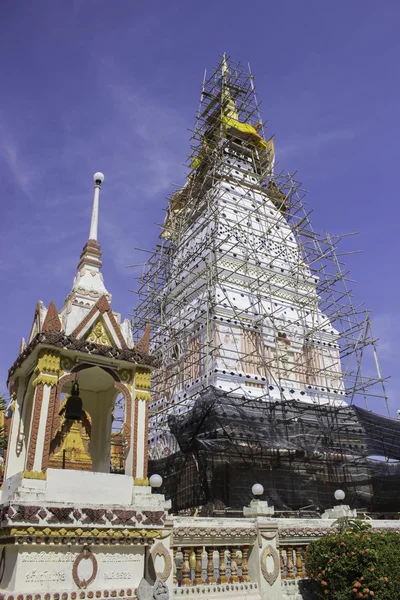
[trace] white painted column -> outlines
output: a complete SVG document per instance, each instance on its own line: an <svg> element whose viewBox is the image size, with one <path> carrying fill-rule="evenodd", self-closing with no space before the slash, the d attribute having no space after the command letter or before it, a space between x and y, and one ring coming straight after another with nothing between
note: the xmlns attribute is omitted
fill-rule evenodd
<svg viewBox="0 0 400 600"><path fill-rule="evenodd" d="M138 407L137 414L138 424L137 422L136 456L136 472L134 475L135 478L144 478L145 476L144 463L145 465L145 443L147 446L146 429L146 414L147 400L136 400L137 406Z"/></svg>

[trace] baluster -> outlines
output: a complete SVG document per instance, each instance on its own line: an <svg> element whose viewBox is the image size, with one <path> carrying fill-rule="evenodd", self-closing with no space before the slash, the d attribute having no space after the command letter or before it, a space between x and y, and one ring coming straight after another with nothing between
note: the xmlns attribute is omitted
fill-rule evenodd
<svg viewBox="0 0 400 600"><path fill-rule="evenodd" d="M285 563L283 553L283 549L279 547L280 563L281 575L281 579L286 579L287 575L286 574Z"/></svg>
<svg viewBox="0 0 400 600"><path fill-rule="evenodd" d="M297 546L295 549L296 555L296 577L298 578L302 578L306 577L306 572L305 574L303 555L303 550L301 546Z"/></svg>
<svg viewBox="0 0 400 600"><path fill-rule="evenodd" d="M212 583L216 583L216 579L214 573L214 548L208 548L207 552L208 556L207 569L207 583L212 584Z"/></svg>
<svg viewBox="0 0 400 600"><path fill-rule="evenodd" d="M230 553L231 559L231 573L230 582L238 582L239 580L238 574L237 555L237 549L233 548Z"/></svg>
<svg viewBox="0 0 400 600"><path fill-rule="evenodd" d="M190 577L192 585L195 576L196 560L196 554L193 548L190 549L189 558Z"/></svg>
<svg viewBox="0 0 400 600"><path fill-rule="evenodd" d="M202 548L198 546L195 550L195 555L196 559L195 566L195 574L194 583L195 585L199 585L203 583L202 576Z"/></svg>
<svg viewBox="0 0 400 600"><path fill-rule="evenodd" d="M249 548L248 546L244 546L242 552L242 574L241 581L246 582L250 582L250 578L248 574L248 556Z"/></svg>
<svg viewBox="0 0 400 600"><path fill-rule="evenodd" d="M227 583L228 580L226 576L225 552L225 548L220 548L219 551L219 576L218 583Z"/></svg>
<svg viewBox="0 0 400 600"><path fill-rule="evenodd" d="M184 547L183 551L183 555L182 576L182 586L190 586L192 582L191 583L190 575L189 554L189 549Z"/></svg>
<svg viewBox="0 0 400 600"><path fill-rule="evenodd" d="M177 552L176 548L173 548L173 584L176 585L178 584L177 573L177 567L176 563L177 559Z"/></svg>
<svg viewBox="0 0 400 600"><path fill-rule="evenodd" d="M289 546L286 551L287 553L287 577L291 579L295 578L293 566L293 547Z"/></svg>
<svg viewBox="0 0 400 600"><path fill-rule="evenodd" d="M243 581L242 576L243 574L242 570L243 554L241 548L242 547L237 547L236 552L236 557L237 569L238 579L239 581Z"/></svg>

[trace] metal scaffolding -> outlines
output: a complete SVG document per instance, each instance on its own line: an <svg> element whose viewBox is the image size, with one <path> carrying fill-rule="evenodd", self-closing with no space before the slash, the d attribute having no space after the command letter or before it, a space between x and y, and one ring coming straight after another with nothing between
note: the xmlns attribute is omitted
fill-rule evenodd
<svg viewBox="0 0 400 600"><path fill-rule="evenodd" d="M148 322L152 330L152 351L159 359L160 367L153 374L149 448L152 458L163 458L182 450L171 430L171 422L195 409L203 395L214 389L234 404L240 399L242 407L269 407L277 403L296 403L303 412L316 406L341 411L346 405L371 406L371 400L382 403L390 417L384 379L381 374L368 310L353 304L349 276L340 247L345 236L320 235L313 230L304 191L294 177L280 169L275 160L274 139L266 135L266 126L262 121L252 73L224 55L209 76L204 76L199 108L192 136L186 184L170 196L165 221L161 228L159 242L153 253L148 255L138 286L138 301L134 313L134 334L139 338ZM376 365L377 375L363 372L363 359L370 349Z"/></svg>

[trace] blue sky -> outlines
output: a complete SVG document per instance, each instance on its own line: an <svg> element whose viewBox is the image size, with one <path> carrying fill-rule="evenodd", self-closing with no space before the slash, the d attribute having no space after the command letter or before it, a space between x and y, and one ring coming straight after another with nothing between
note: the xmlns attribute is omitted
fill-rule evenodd
<svg viewBox="0 0 400 600"><path fill-rule="evenodd" d="M352 286L356 302L364 302L372 311L373 330L380 339L382 371L392 377L388 386L392 408L398 408L399 310L398 162L399 104L400 81L398 76L400 4L395 0L378 3L368 0L299 0L231 2L70 0L3 1L0 11L0 51L3 59L0 104L1 257L0 272L3 306L1 324L0 383L5 384L7 370L17 356L20 337L28 335L37 300L54 300L59 308L70 289L82 246L88 237L92 192L92 173L101 169L106 177L101 194L99 237L103 253L105 283L113 296L113 308L127 315L136 299L128 290L135 287L135 270L125 268L127 264L143 262L145 255L134 248L151 248L155 242L171 184L184 182L184 162L189 152L189 132L197 107L204 68L211 68L225 50L233 59L251 63L269 134L274 134L278 161L282 167L295 171L307 190L314 228L337 233L360 231L360 235L346 245L350 249L363 249L363 253L350 256L347 262L357 283Z"/></svg>

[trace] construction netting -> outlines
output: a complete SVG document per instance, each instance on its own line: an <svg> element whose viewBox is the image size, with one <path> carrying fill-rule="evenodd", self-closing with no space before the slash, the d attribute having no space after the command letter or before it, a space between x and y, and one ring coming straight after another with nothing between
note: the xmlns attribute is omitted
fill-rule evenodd
<svg viewBox="0 0 400 600"><path fill-rule="evenodd" d="M251 500L251 487L256 482L262 483L265 489L264 498L277 509L292 510L308 507L319 510L332 506L334 490L341 488L346 491L346 502L354 507L367 510L397 510L393 489L400 488L400 468L398 464L380 460L376 457L398 458L400 422L380 416L357 407L322 406L293 401L272 403L232 397L210 387L196 399L192 409L183 415L169 417L169 426L181 449L168 457L151 461L150 472L159 472L164 478L164 493L173 501L173 510L180 511L191 508L213 506L239 510Z"/></svg>

